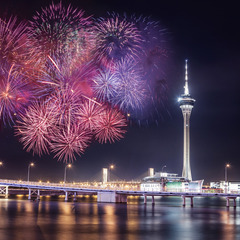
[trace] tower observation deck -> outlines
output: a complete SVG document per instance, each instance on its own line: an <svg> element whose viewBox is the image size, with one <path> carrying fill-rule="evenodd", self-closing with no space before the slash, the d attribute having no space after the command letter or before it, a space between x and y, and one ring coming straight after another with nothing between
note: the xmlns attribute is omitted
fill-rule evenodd
<svg viewBox="0 0 240 240"><path fill-rule="evenodd" d="M183 116L184 124L184 129L183 158L183 164L182 177L183 177L187 180L188 180L192 181L192 177L190 163L190 120L191 112L193 108L195 100L192 98L189 92L188 83L188 61L186 58L185 63L185 77L184 94L181 95L178 100Z"/></svg>

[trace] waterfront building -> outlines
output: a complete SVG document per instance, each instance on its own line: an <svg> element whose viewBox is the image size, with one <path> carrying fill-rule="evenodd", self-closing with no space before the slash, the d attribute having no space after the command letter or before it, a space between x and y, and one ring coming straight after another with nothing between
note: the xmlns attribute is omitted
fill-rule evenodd
<svg viewBox="0 0 240 240"><path fill-rule="evenodd" d="M203 180L193 181L186 180L184 177L179 177L178 174L173 173L161 172L156 172L154 176L148 176L142 179L142 181L140 185L140 190L143 191L169 191L180 192L184 191L189 192L200 192L202 188Z"/></svg>

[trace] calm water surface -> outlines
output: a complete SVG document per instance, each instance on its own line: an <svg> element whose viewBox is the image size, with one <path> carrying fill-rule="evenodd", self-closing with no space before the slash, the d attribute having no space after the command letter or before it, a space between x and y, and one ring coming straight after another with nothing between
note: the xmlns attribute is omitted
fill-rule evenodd
<svg viewBox="0 0 240 240"><path fill-rule="evenodd" d="M236 209L225 207L225 199L209 198L194 198L194 207L187 206L183 209L181 198L175 197L167 197L157 198L154 206L150 201L144 206L142 198L133 199L127 204L119 204L97 203L93 200L79 199L77 203L71 202L66 202L61 198L57 200L42 197L40 202L29 201L25 199L0 199L0 240L97 240L156 240L171 240L175 239L194 240L206 240L210 239L219 240L227 240L240 239L240 204L238 201Z"/></svg>

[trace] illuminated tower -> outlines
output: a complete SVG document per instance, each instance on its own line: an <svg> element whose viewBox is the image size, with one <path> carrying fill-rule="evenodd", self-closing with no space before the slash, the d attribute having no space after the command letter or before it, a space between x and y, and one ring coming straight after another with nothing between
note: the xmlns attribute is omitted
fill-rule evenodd
<svg viewBox="0 0 240 240"><path fill-rule="evenodd" d="M187 63L188 61L186 58L185 63L185 79L184 92L178 100L180 107L182 111L184 122L184 135L183 154L183 166L182 177L191 181L192 179L190 163L190 117L192 109L194 105L195 100L192 98L189 92L188 83L188 67Z"/></svg>

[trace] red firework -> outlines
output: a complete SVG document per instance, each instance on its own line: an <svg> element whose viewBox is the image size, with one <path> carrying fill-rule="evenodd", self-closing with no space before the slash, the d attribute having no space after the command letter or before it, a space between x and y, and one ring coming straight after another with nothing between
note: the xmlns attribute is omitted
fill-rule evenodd
<svg viewBox="0 0 240 240"><path fill-rule="evenodd" d="M127 122L124 116L118 109L106 108L102 113L100 116L100 120L98 124L98 126L95 131L95 138L101 143L105 143L109 142L112 143L116 141L114 140L119 140L122 138L126 131Z"/></svg>

